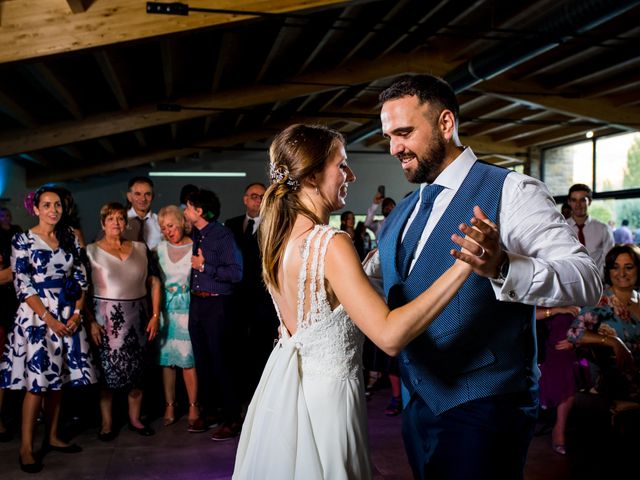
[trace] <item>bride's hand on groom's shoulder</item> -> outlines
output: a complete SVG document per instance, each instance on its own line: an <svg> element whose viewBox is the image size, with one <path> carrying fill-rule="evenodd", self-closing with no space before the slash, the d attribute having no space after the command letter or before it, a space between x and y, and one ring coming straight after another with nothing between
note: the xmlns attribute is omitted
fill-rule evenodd
<svg viewBox="0 0 640 480"><path fill-rule="evenodd" d="M451 238L455 243L461 247L461 251L452 248L451 254L456 258L468 264L476 274L489 278L498 278L500 267L506 256L506 252L501 248L499 231L497 225L488 218L479 206L475 206L473 210L474 216L470 221L470 225L463 224L459 227L464 236L453 234Z"/></svg>

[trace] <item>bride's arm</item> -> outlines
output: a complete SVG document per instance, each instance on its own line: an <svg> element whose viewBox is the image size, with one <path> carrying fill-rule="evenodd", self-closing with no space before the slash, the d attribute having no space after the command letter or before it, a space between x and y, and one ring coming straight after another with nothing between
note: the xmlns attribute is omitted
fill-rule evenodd
<svg viewBox="0 0 640 480"><path fill-rule="evenodd" d="M403 306L391 311L373 288L364 272L352 243L346 235L336 235L330 241L325 260L325 275L332 289L350 317L363 332L368 337L387 354L395 356L412 340L425 330L430 323L446 306L471 273L471 266L458 260L428 289L414 300Z"/></svg>

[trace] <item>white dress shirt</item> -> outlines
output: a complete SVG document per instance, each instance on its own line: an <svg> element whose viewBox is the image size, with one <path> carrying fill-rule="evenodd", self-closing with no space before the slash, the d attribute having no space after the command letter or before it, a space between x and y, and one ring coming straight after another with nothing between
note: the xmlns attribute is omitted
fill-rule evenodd
<svg viewBox="0 0 640 480"><path fill-rule="evenodd" d="M162 239L162 233L159 224L157 214L153 213L149 210L145 216L143 236L147 245L150 250L154 250ZM137 216L136 210L132 207L128 210L127 215L129 220Z"/></svg>
<svg viewBox="0 0 640 480"><path fill-rule="evenodd" d="M498 221L502 246L510 259L510 268L505 281L491 280L497 300L536 305L552 306L575 305L592 305L598 303L602 290L602 284L595 264L561 215L556 209L554 201L543 182L515 171L506 176L502 191L500 213ZM470 148L466 148L433 182L445 187L435 200L432 210L416 250L416 255L411 264L412 268L425 243L477 159ZM406 225L403 237L420 207L418 202ZM375 278L379 266L368 265L367 271ZM474 216L470 207L469 220ZM372 260L379 263L379 259Z"/></svg>
<svg viewBox="0 0 640 480"><path fill-rule="evenodd" d="M373 233L377 235L383 224L386 217L380 220L375 220L374 218L377 210L380 204L376 203L372 203L372 205L368 208L366 217L364 223L365 227L369 228Z"/></svg>
<svg viewBox="0 0 640 480"><path fill-rule="evenodd" d="M611 231L606 224L588 216L584 224L583 231L587 251L596 264L601 278L604 278L604 269L605 257L608 252L614 245L614 239ZM577 237L578 233L578 227L573 217L570 217L567 222L573 230Z"/></svg>

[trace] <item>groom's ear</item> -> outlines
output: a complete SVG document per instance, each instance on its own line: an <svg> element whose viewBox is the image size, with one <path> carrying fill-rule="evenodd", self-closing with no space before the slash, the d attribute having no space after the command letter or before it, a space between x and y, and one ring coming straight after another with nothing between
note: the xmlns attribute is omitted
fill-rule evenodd
<svg viewBox="0 0 640 480"><path fill-rule="evenodd" d="M451 110L445 109L441 113L438 119L437 126L440 129L441 133L445 140L449 141L454 136L456 128L455 117L454 113Z"/></svg>

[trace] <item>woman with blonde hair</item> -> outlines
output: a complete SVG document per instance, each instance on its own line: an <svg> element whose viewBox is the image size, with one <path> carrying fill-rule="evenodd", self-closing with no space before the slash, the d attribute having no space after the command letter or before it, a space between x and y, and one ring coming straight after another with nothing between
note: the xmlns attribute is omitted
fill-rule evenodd
<svg viewBox="0 0 640 480"><path fill-rule="evenodd" d="M166 406L164 418L164 426L172 425L176 419L175 409L176 405L175 396L176 368L181 368L185 385L189 399L189 409L188 420L190 429L199 417L197 401L197 380L192 346L188 330L192 241L185 234L186 221L182 210L173 204L160 209L158 219L164 238L157 247L157 251L163 289L163 298L159 339L159 363L163 368L163 381Z"/></svg>
<svg viewBox="0 0 640 480"><path fill-rule="evenodd" d="M260 236L264 280L272 296L280 318L282 335L267 364L246 416L237 453L234 479L258 478L371 479L362 368L363 333L389 354L395 355L410 341L423 331L452 298L471 272L469 265L458 260L435 284L410 304L391 311L371 286L349 237L328 226L329 214L344 207L348 188L356 177L346 161L345 141L340 133L325 127L296 124L289 127L276 136L270 148L270 185L262 201Z"/></svg>

